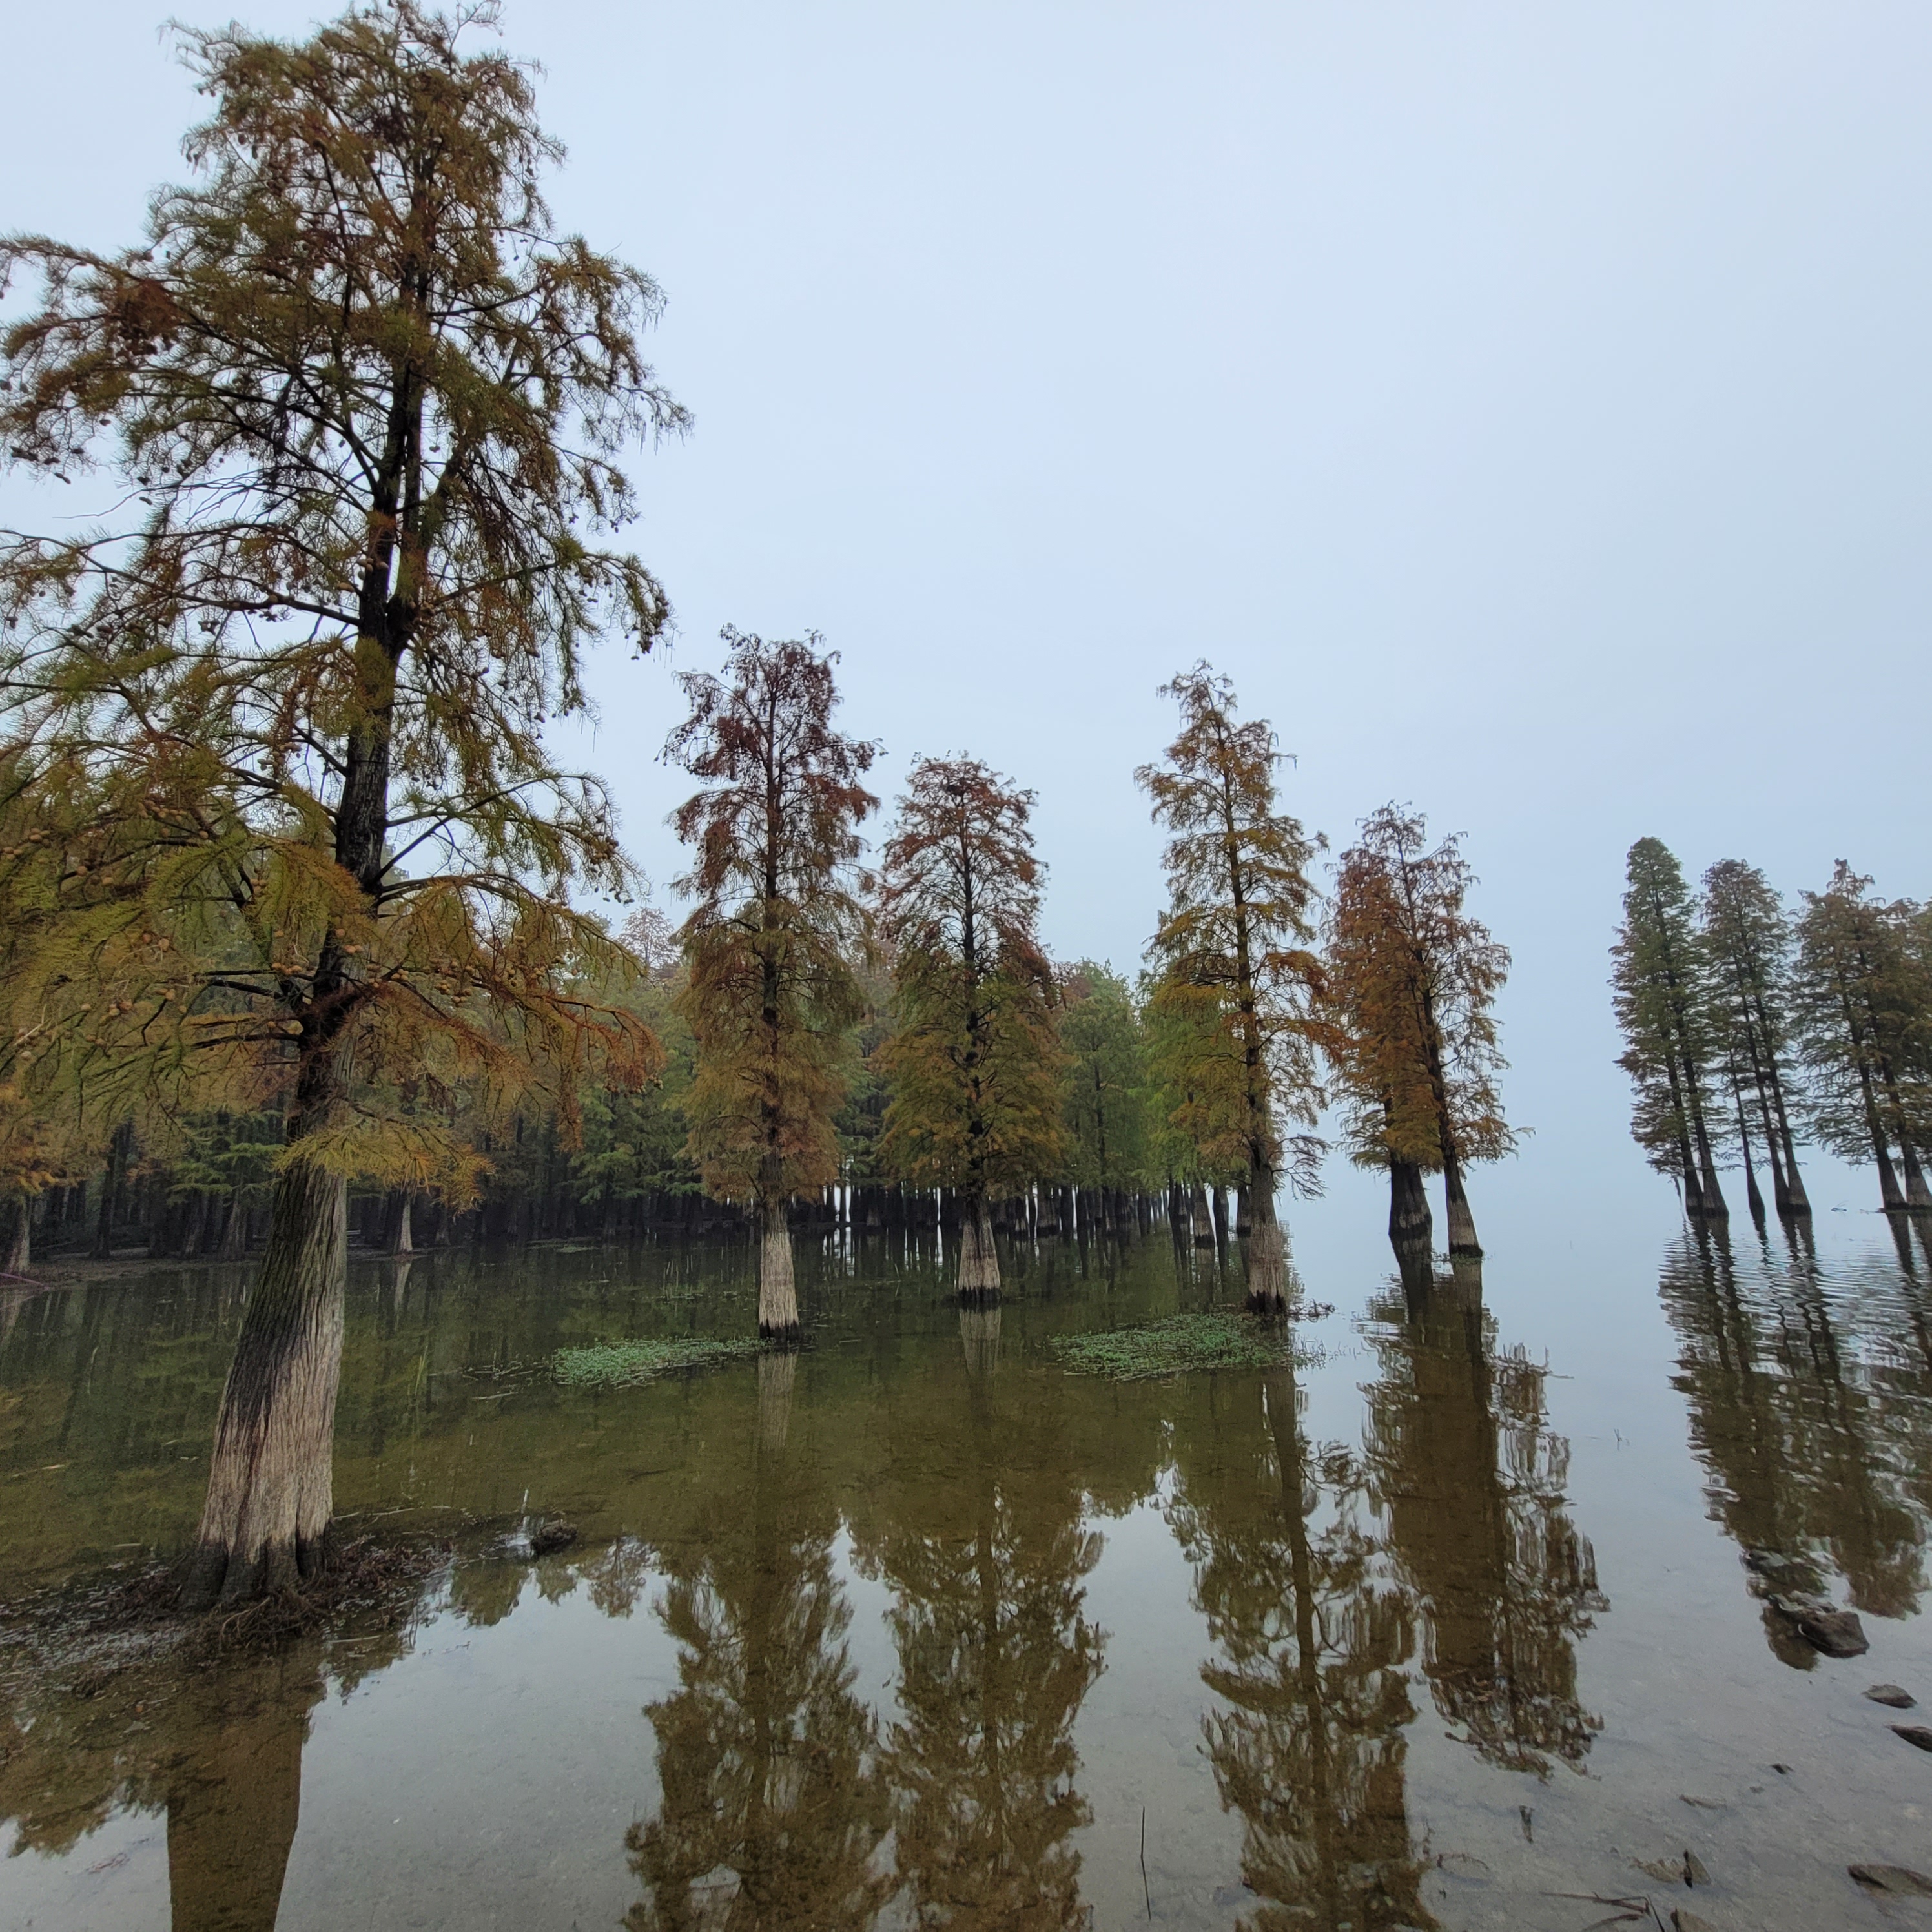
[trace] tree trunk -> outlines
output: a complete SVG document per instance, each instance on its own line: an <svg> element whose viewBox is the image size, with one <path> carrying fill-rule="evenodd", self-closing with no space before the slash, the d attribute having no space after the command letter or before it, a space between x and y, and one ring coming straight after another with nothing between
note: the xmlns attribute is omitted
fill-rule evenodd
<svg viewBox="0 0 1932 1932"><path fill-rule="evenodd" d="M248 1214L239 1188L231 1190L220 1251L220 1259L238 1260L246 1256Z"/></svg>
<svg viewBox="0 0 1932 1932"><path fill-rule="evenodd" d="M1780 1120L1780 1132L1784 1148L1786 1182L1790 1212L1795 1215L1808 1216L1813 1212L1798 1164L1794 1141L1787 1124Z"/></svg>
<svg viewBox="0 0 1932 1932"><path fill-rule="evenodd" d="M1197 1247L1212 1247L1215 1244L1215 1237L1212 1210L1205 1183L1197 1180L1192 1191L1191 1208L1193 1244Z"/></svg>
<svg viewBox="0 0 1932 1932"><path fill-rule="evenodd" d="M320 1574L331 1556L333 1426L341 1360L346 1252L346 1207L344 1183L296 1160L280 1175L260 1276L248 1303L218 1422L208 1490L183 1592L184 1604L198 1609L285 1587Z"/></svg>
<svg viewBox="0 0 1932 1932"><path fill-rule="evenodd" d="M1750 1137L1741 1087L1734 1084L1734 1098L1736 1102L1741 1148L1747 1185L1748 1209L1754 1224L1761 1230L1766 1223L1765 1204L1756 1179ZM1774 1158L1774 1188L1777 1191L1775 1162Z"/></svg>
<svg viewBox="0 0 1932 1932"><path fill-rule="evenodd" d="M1244 1180L1237 1190L1234 1230L1237 1238L1245 1239L1251 1234L1252 1225L1250 1209L1250 1192L1248 1184Z"/></svg>
<svg viewBox="0 0 1932 1932"><path fill-rule="evenodd" d="M0 1210L0 1276L23 1277L31 1262L32 1198L24 1192L10 1192Z"/></svg>
<svg viewBox="0 0 1932 1932"><path fill-rule="evenodd" d="M1915 1145L1910 1139L1901 1137L1900 1144L1905 1182L1905 1207L1912 1212L1932 1212L1932 1191L1928 1191L1926 1180Z"/></svg>
<svg viewBox="0 0 1932 1932"><path fill-rule="evenodd" d="M1388 1229L1390 1241L1399 1253L1411 1248L1427 1252L1432 1247L1432 1220L1422 1170L1417 1162L1392 1160L1390 1165L1390 1204Z"/></svg>
<svg viewBox="0 0 1932 1932"><path fill-rule="evenodd" d="M409 1189L400 1190L392 1220L390 1250L394 1255L406 1255L413 1252L412 1214L412 1195Z"/></svg>
<svg viewBox="0 0 1932 1932"><path fill-rule="evenodd" d="M984 1306L998 1300L1001 1285L1000 1269L988 1208L982 1196L962 1202L959 1220L960 1244L957 1284L958 1299L962 1304Z"/></svg>
<svg viewBox="0 0 1932 1932"><path fill-rule="evenodd" d="M1464 1188L1460 1160L1451 1150L1445 1146L1443 1150L1443 1168L1449 1254L1479 1258L1482 1252Z"/></svg>
<svg viewBox="0 0 1932 1932"><path fill-rule="evenodd" d="M120 1190L131 1148L132 1123L123 1122L116 1126L110 1138L102 1194L92 1250L94 1258L107 1258L111 1257L112 1232Z"/></svg>
<svg viewBox="0 0 1932 1932"><path fill-rule="evenodd" d="M1251 1167L1250 1191L1253 1226L1246 1256L1247 1306L1250 1312L1273 1316L1286 1312L1288 1274L1286 1238L1276 1213L1273 1172L1258 1162Z"/></svg>
<svg viewBox="0 0 1932 1932"><path fill-rule="evenodd" d="M1691 1102L1691 1124L1696 1150L1702 1200L1702 1211L1707 1218L1728 1219L1728 1208L1718 1182L1707 1126L1702 1109L1695 1069L1687 1069L1687 1084Z"/></svg>
<svg viewBox="0 0 1932 1932"><path fill-rule="evenodd" d="M1228 1214L1226 1190L1217 1184L1211 1191L1210 1197L1214 1233L1217 1246L1226 1246L1229 1234Z"/></svg>
<svg viewBox="0 0 1932 1932"><path fill-rule="evenodd" d="M767 1196L760 1204L761 1234L759 1295L759 1331L760 1336L790 1346L796 1343L801 1335L787 1202L782 1196Z"/></svg>

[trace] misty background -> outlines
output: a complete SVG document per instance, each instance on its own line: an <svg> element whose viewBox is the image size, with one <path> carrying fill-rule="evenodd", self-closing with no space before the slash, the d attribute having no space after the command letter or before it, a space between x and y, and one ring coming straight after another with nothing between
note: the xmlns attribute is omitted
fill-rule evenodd
<svg viewBox="0 0 1932 1932"><path fill-rule="evenodd" d="M680 708L674 673L717 665L722 622L781 637L816 628L842 656L847 726L886 746L876 787L890 804L911 757L966 752L1036 789L1051 948L1134 970L1161 903L1157 840L1131 776L1174 733L1159 683L1205 656L1295 754L1283 801L1340 850L1360 817L1393 798L1467 836L1481 915L1516 955L1502 1010L1511 1115L1537 1130L1508 1191L1672 1222L1674 1198L1631 1144L1605 976L1628 844L1654 833L1697 875L1720 856L1755 861L1789 896L1848 857L1888 896L1924 896L1927 545L1932 11L1886 4L1160 4L509 3L503 43L543 64L542 118L571 152L551 190L559 220L652 273L669 301L650 352L696 422L692 437L636 460L644 516L629 535L675 605L673 647L638 662L613 647L591 668L599 715L575 755L607 777L662 906L680 860L662 820L688 783L656 757ZM14 19L14 92L0 134L5 224L107 250L130 243L199 106L146 0L95 0ZM0 513L29 527L104 509L109 485L35 491L8 481ZM1874 1208L1876 1184L1812 1154L1818 1207ZM256 0L248 26L296 34L328 9ZM1335 1158L1330 1189L1366 1204L1376 1186ZM1472 1186L1480 1225L1498 1182L1479 1172Z"/></svg>

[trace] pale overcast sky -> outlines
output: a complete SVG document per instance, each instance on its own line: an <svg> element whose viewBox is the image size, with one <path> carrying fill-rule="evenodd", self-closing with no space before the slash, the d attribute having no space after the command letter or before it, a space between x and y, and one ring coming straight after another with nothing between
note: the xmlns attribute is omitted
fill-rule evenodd
<svg viewBox="0 0 1932 1932"><path fill-rule="evenodd" d="M696 421L689 442L640 460L639 549L669 587L679 630L668 662L603 662L592 761L611 778L633 846L659 881L677 869L662 819L680 788L653 758L675 710L672 668L712 665L722 622L778 635L815 627L842 653L850 728L886 740L889 792L911 754L970 751L1037 789L1054 948L1135 964L1160 902L1155 840L1130 775L1172 733L1156 685L1205 654L1299 755L1286 795L1339 845L1360 815L1394 796L1468 834L1484 913L1518 958L1506 1012L1516 1112L1594 1159L1627 1107L1604 984L1627 845L1655 832L1696 870L1724 855L1755 859L1792 892L1850 856L1894 894L1932 892L1924 848L1931 11L1922 4L1084 4L509 3L506 43L544 64L544 117L571 152L553 194L561 219L654 274L670 302L652 357ZM90 0L13 18L0 222L106 247L129 240L196 106L146 4ZM242 16L261 29L299 30L316 10L266 0Z"/></svg>

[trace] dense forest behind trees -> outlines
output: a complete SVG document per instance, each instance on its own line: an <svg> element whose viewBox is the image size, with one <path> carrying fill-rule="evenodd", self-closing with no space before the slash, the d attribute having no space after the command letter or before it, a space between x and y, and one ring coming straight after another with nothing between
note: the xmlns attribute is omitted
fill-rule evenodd
<svg viewBox="0 0 1932 1932"><path fill-rule="evenodd" d="M1876 898L1872 882L1841 859L1822 891L1802 892L1796 910L1785 904L1759 868L1738 859L1712 864L1694 897L1676 857L1659 840L1646 837L1630 849L1624 921L1612 947L1615 1008L1627 1046L1621 1060L1636 1090L1631 1132L1657 1168L1673 1178L1694 1220L1727 1218L1718 1168L1741 1170L1753 1218L1766 1214L1757 1168L1763 1164L1779 1214L1804 1217L1812 1212L1798 1153L1806 1142L1877 1172L1880 1205L1888 1213L1932 1214L1924 1167L1932 1133L1932 906Z"/></svg>

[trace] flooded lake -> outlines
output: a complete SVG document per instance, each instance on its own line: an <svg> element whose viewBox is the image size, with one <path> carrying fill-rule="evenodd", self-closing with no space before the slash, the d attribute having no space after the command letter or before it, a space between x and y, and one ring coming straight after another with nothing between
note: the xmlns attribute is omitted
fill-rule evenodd
<svg viewBox="0 0 1932 1932"><path fill-rule="evenodd" d="M930 1251L800 1240L806 1348L602 1393L560 1388L543 1371L558 1348L604 1338L745 1334L755 1322L751 1251L738 1245L562 1250L356 1264L338 1423L336 1492L351 1530L438 1531L451 1545L406 1622L200 1668L28 1666L8 1651L0 1735L0 1924L10 1928L1574 1928L1609 1922L1766 1928L1932 1924L1932 1909L1854 1884L1850 1864L1932 1867L1932 1760L1889 1728L1924 1718L1863 1695L1891 1682L1932 1702L1932 1650L1921 1615L1932 1490L1932 1249L1871 1214L1820 1212L1813 1243L1736 1221L1726 1245L1683 1234L1660 1190L1643 1212L1586 1228L1486 1201L1488 1271L1405 1296L1370 1216L1333 1252L1300 1241L1306 1292L1334 1312L1299 1324L1296 1365L1123 1383L1069 1372L1054 1339L1240 1301L1238 1259L1148 1236L1011 1250L1001 1309L962 1312ZM0 1324L0 1594L14 1624L37 1592L180 1547L193 1528L244 1274L212 1268L128 1275L8 1304ZM1868 1654L1822 1656L1767 1598L1825 1594L1862 1618ZM562 1517L578 1540L532 1559L527 1529Z"/></svg>

